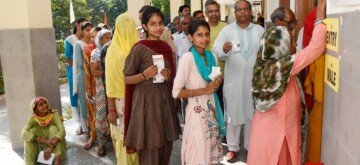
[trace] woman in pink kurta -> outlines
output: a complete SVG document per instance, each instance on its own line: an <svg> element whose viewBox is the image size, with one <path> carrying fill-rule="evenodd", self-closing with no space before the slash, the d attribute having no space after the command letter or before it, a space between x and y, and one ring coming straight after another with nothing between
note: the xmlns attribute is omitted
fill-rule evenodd
<svg viewBox="0 0 360 165"><path fill-rule="evenodd" d="M215 109L216 105L216 99L213 95L221 83L222 79L218 77L213 81L209 82L205 80L200 70L204 69L204 67L211 67L216 65L216 57L209 51L205 50L210 40L210 26L204 21L197 20L191 23L189 27L190 40L192 41L194 45L191 49L191 52L186 53L180 58L172 92L174 98L188 98L188 104L186 108L186 113L185 124L181 149L181 160L183 165L201 165L218 164L222 159L222 149L219 129L221 129L221 125L217 120L218 116ZM199 68L198 62L204 62L203 67ZM200 36L207 36L205 37L198 37Z"/></svg>
<svg viewBox="0 0 360 165"><path fill-rule="evenodd" d="M301 70L314 61L322 54L325 48L326 34L326 26L319 21L314 30L310 45L295 55L284 57L289 59L280 58L277 62L278 66L280 64L282 69L286 70L286 65L284 68L282 65L284 61L289 60L286 64L290 66L287 79L283 82L279 81L277 85L281 84L286 86L280 86L274 93L273 89L270 94L262 97L258 95L259 89L255 86L260 84L253 81L254 100L257 111L255 112L252 124L249 148L247 161L248 165L275 165L280 164L291 165L301 165L301 110L300 93L295 74L299 73ZM260 56L261 61L256 63L254 67L254 77L256 72L255 69L264 63L264 56L265 48L262 53L261 46L258 55L258 61ZM285 26L277 26L268 30L270 35L276 33L274 29L279 29L286 33L289 38L290 37ZM262 43L271 44L275 41L265 33ZM270 88L266 83L259 88L263 90L263 94L270 91ZM263 77L269 76L266 71L260 72ZM278 98L276 97L277 91L282 89L281 94ZM268 66L262 68L262 69L269 70L274 69ZM287 46L288 51L290 48L290 42ZM280 52L285 49L276 49ZM260 81L267 78L261 78ZM278 76L273 79L279 78Z"/></svg>

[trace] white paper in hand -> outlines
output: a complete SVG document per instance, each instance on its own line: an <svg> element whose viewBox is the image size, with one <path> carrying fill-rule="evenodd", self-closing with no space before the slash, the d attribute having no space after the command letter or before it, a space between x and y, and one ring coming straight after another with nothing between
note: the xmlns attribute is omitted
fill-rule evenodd
<svg viewBox="0 0 360 165"><path fill-rule="evenodd" d="M158 69L158 73L153 79L153 83L162 83L164 82L164 78L161 74L161 72L165 67L165 65L163 55L154 55L152 56L153 60L155 66L156 65Z"/></svg>
<svg viewBox="0 0 360 165"><path fill-rule="evenodd" d="M37 162L45 164L51 165L54 160L55 156L54 152L53 154L52 152L51 155L49 159L47 160L44 159L44 151L41 151L38 156Z"/></svg>
<svg viewBox="0 0 360 165"><path fill-rule="evenodd" d="M240 50L240 42L238 41L232 41L232 51L235 52L239 52Z"/></svg>
<svg viewBox="0 0 360 165"><path fill-rule="evenodd" d="M220 76L222 74L220 68L220 67L213 66L212 69L212 71L210 75L209 74L209 78L213 81L214 81L216 77Z"/></svg>

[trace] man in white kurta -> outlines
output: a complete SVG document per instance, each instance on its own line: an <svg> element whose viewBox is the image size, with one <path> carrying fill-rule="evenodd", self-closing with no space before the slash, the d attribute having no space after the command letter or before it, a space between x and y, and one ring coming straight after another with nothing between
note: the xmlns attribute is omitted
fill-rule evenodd
<svg viewBox="0 0 360 165"><path fill-rule="evenodd" d="M227 159L230 160L235 157L235 153L239 151L241 125L245 124L245 132L244 147L247 148L250 133L249 133L251 121L254 113L254 109L251 89L253 69L256 59L256 55L259 47L261 38L265 30L260 26L250 22L251 16L251 6L245 1L240 1L235 4L235 14L237 21L228 25L222 29L213 46L213 50L217 55L219 59L225 61L224 80L223 93L224 91L224 101L225 117L227 124L227 132L226 136L229 149L229 153L227 155Z"/></svg>

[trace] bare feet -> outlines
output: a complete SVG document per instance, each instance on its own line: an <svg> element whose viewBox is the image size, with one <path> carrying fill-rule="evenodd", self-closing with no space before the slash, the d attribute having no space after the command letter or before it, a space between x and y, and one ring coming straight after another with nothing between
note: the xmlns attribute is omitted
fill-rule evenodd
<svg viewBox="0 0 360 165"><path fill-rule="evenodd" d="M91 149L93 145L93 141L89 140L89 141L85 143L84 148L86 150L90 150Z"/></svg>
<svg viewBox="0 0 360 165"><path fill-rule="evenodd" d="M98 154L100 157L105 156L105 152L106 154L105 150L105 146L101 145L99 145L98 148Z"/></svg>
<svg viewBox="0 0 360 165"><path fill-rule="evenodd" d="M54 165L61 165L61 158L62 157L58 156L55 158Z"/></svg>
<svg viewBox="0 0 360 165"><path fill-rule="evenodd" d="M226 155L226 159L229 163L230 161L231 163L232 159L233 161L236 156L236 152L232 151L229 151Z"/></svg>

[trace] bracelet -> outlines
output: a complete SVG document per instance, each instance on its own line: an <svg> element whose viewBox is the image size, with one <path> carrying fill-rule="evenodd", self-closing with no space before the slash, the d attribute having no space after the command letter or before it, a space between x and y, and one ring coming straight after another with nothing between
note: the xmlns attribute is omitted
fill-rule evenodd
<svg viewBox="0 0 360 165"><path fill-rule="evenodd" d="M116 112L116 108L109 108L109 112ZM114 105L114 107L115 107L115 106Z"/></svg>
<svg viewBox="0 0 360 165"><path fill-rule="evenodd" d="M319 18L314 21L314 25L316 25L323 22L324 18Z"/></svg>
<svg viewBox="0 0 360 165"><path fill-rule="evenodd" d="M148 80L144 74L143 71L141 74L144 79L144 80Z"/></svg>
<svg viewBox="0 0 360 165"><path fill-rule="evenodd" d="M108 107L115 107L115 105L108 105Z"/></svg>
<svg viewBox="0 0 360 165"><path fill-rule="evenodd" d="M189 90L189 97L192 97L192 90Z"/></svg>

